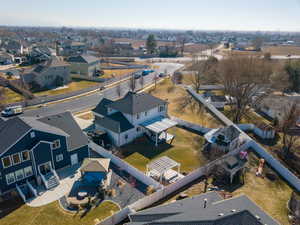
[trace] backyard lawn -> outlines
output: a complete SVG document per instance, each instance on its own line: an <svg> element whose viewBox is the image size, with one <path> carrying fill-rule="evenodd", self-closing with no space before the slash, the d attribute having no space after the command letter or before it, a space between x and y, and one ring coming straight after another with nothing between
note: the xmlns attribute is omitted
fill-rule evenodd
<svg viewBox="0 0 300 225"><path fill-rule="evenodd" d="M1 219L0 224L3 225L19 225L23 224L30 225L83 225L90 225L95 224L95 219L99 219L99 221L111 215L115 212L119 211L119 207L111 202L104 202L81 218L81 213L75 215L67 213L62 210L57 201L42 207L34 208L24 205L14 211L5 217Z"/></svg>
<svg viewBox="0 0 300 225"><path fill-rule="evenodd" d="M95 86L100 84L99 82L87 81L83 80L73 79L73 81L72 82L68 84L66 88L58 88L56 89L43 91L33 93L37 96L45 96L43 95L49 96L54 95L63 94L79 90L86 88Z"/></svg>
<svg viewBox="0 0 300 225"><path fill-rule="evenodd" d="M179 128L173 128L168 131L169 133L175 135L175 137L171 145L167 144L161 144L157 147L145 137L138 139L132 143L125 146L121 148L123 154L124 160L133 166L142 171L146 171L146 165L151 161L158 158L163 156L167 156L180 163L181 163L181 172L190 172L206 164L208 162L205 158L201 153L202 146L204 142L204 138L198 135L189 132Z"/></svg>

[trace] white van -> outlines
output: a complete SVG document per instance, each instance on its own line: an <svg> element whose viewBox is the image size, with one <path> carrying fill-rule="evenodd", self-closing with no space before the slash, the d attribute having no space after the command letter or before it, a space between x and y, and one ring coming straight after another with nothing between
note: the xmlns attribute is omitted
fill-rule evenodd
<svg viewBox="0 0 300 225"><path fill-rule="evenodd" d="M17 106L6 107L1 113L1 115L5 117L12 116L16 115L21 114L23 113L23 109L21 105L17 105Z"/></svg>

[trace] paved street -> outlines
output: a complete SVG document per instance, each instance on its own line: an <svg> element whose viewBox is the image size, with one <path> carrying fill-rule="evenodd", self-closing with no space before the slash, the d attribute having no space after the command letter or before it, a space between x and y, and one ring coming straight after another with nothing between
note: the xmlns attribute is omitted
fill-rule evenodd
<svg viewBox="0 0 300 225"><path fill-rule="evenodd" d="M26 116L44 116L51 115L67 111L76 112L80 111L96 106L99 102L102 97L105 97L111 99L117 98L118 96L117 87L112 87L88 96L85 96L68 101L63 102L55 104L51 104L47 106L41 108L30 110L25 111L24 114ZM183 66L182 64L172 63L157 63L153 64L161 67L155 71L158 73L158 74L167 70L168 73L171 74L178 69ZM126 81L120 84L121 88L121 94L124 95L129 89L129 81ZM153 83L154 74L151 74L144 77L144 86ZM141 86L139 80L136 80L136 88L140 90Z"/></svg>

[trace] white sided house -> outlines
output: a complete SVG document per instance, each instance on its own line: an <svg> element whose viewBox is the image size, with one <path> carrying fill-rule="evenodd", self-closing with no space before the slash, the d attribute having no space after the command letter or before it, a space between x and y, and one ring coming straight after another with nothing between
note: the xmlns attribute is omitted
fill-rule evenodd
<svg viewBox="0 0 300 225"><path fill-rule="evenodd" d="M108 135L113 145L117 146L121 146L131 142L138 137L142 136L145 134L154 141L156 145L161 141L167 141L173 139L173 136L165 132L166 130L176 125L177 123L167 118L167 102L146 93L140 93L128 92L124 97L118 100L114 101L104 98L100 102L93 111L95 118L95 129L106 132Z"/></svg>

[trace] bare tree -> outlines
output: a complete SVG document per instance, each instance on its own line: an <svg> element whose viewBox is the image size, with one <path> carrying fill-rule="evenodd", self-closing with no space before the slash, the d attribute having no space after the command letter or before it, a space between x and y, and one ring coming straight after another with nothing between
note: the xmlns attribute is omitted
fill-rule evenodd
<svg viewBox="0 0 300 225"><path fill-rule="evenodd" d="M116 88L116 92L119 98L120 97L121 97L122 94L121 85L117 85Z"/></svg>
<svg viewBox="0 0 300 225"><path fill-rule="evenodd" d="M218 61L214 61L209 58L209 59L204 61L200 61L196 59L194 59L192 67L193 67L195 71L194 72L191 77L191 82L196 92L199 93L201 85L204 80L209 80L211 75L213 75L213 68L215 68L217 64Z"/></svg>
<svg viewBox="0 0 300 225"><path fill-rule="evenodd" d="M283 116L278 125L279 131L281 131L283 135L282 139L283 149L286 154L285 155L287 156L291 154L293 148L295 147L298 136L292 133L291 129L295 127L296 123L299 118L300 112L300 108L297 102L293 102L285 107Z"/></svg>
<svg viewBox="0 0 300 225"><path fill-rule="evenodd" d="M231 112L233 116L233 122L238 124L241 120L243 115L248 112L249 109L259 104L263 98L269 95L270 91L270 79L272 72L271 68L267 61L256 58L250 57L231 57L220 62L218 69L217 77L218 82L224 85L224 93L230 96L231 106Z"/></svg>
<svg viewBox="0 0 300 225"><path fill-rule="evenodd" d="M144 76L141 75L140 79L139 77L139 83L141 86L142 89L144 87L145 79L144 81Z"/></svg>
<svg viewBox="0 0 300 225"><path fill-rule="evenodd" d="M152 79L154 83L154 91L156 89L158 78L157 74L155 71L153 78Z"/></svg>
<svg viewBox="0 0 300 225"><path fill-rule="evenodd" d="M135 80L134 76L131 76L130 80L129 78L128 86L131 91L135 91L136 87L136 78Z"/></svg>
<svg viewBox="0 0 300 225"><path fill-rule="evenodd" d="M252 42L253 48L258 51L260 51L263 44L263 38L259 37L255 38Z"/></svg>

